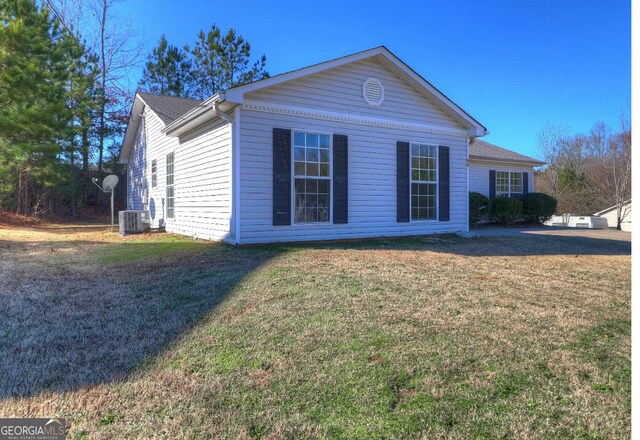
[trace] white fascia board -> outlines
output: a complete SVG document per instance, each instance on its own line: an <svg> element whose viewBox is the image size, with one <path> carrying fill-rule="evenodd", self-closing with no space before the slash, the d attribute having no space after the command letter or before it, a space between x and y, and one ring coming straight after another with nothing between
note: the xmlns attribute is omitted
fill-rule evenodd
<svg viewBox="0 0 640 440"><path fill-rule="evenodd" d="M479 164L485 164L489 165L494 164L509 165L531 167L531 168L545 165L545 162L530 162L514 160L500 159L487 158L483 158L476 156L470 155L469 158L470 163Z"/></svg>

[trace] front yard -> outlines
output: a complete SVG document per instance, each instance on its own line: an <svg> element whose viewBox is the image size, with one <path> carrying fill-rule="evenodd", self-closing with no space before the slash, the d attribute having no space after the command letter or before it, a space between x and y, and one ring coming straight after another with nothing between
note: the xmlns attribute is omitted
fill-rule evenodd
<svg viewBox="0 0 640 440"><path fill-rule="evenodd" d="M577 237L522 236L469 239L443 236L333 244L268 246L237 248L165 234L121 237L98 226L47 226L0 229L0 417L63 416L72 421L70 438L465 438L628 438L630 434L630 325L631 268L630 243Z"/></svg>

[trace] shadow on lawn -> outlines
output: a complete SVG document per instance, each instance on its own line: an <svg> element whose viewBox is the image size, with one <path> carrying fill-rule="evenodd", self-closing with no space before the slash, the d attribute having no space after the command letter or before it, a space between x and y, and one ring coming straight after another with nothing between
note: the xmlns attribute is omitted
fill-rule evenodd
<svg viewBox="0 0 640 440"><path fill-rule="evenodd" d="M322 242L310 242L280 245L283 248L346 249L369 250L397 250L441 252L465 256L492 257L508 256L567 255L571 256L580 255L631 255L631 242L627 241L579 236L539 235L522 233L508 236L502 236L482 237L470 239L451 234L447 235L433 235L393 238L385 238L362 240L349 240ZM258 249L263 246L255 245ZM269 247L278 248L274 245Z"/></svg>
<svg viewBox="0 0 640 440"><path fill-rule="evenodd" d="M221 245L205 246L197 251L157 254L152 258L104 267L100 264L86 264L76 261L70 264L58 264L48 261L48 255L34 257L31 261L12 262L4 258L12 256L8 251L0 254L0 399L72 390L110 381L130 373L164 351L225 299L245 277L279 253L273 249L256 250L236 249ZM120 245L125 253L148 252L153 243L125 243ZM95 245L95 242L48 242L52 248L61 249Z"/></svg>
<svg viewBox="0 0 640 440"><path fill-rule="evenodd" d="M28 396L50 391L65 391L110 381L130 373L164 351L218 305L248 276L274 257L291 250L310 249L425 251L467 256L604 255L630 255L630 242L583 237L533 236L528 235L466 239L451 235L346 242L270 245L243 247L203 244L186 252L175 252L162 243L126 242L118 245L123 255L145 255L142 259L127 262L125 257L117 265L85 264L76 260L67 265L50 261L47 254L10 261L18 244L10 251L0 249L0 399L15 396ZM46 247L71 250L99 244L95 242L47 242Z"/></svg>

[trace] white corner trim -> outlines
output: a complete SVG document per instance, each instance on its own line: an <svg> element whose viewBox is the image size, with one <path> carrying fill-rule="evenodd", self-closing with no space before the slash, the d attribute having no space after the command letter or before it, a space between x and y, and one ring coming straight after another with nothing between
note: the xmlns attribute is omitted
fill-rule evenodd
<svg viewBox="0 0 640 440"><path fill-rule="evenodd" d="M240 156L241 158L240 149L240 106L236 106L234 110L234 122L230 125L232 140L232 190L232 213L234 233L234 244L240 244Z"/></svg>
<svg viewBox="0 0 640 440"><path fill-rule="evenodd" d="M338 122L359 125L379 127L416 132L420 132L461 137L467 137L467 131L403 121L374 118L365 116L348 114L298 107L282 105L257 101L245 101L242 105L243 109L252 111L277 114Z"/></svg>

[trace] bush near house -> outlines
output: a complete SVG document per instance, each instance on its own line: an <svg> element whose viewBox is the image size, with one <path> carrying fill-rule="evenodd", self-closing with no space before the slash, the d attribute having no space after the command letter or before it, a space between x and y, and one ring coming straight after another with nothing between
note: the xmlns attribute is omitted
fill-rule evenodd
<svg viewBox="0 0 640 440"><path fill-rule="evenodd" d="M497 197L491 201L491 215L494 220L502 224L513 224L522 217L523 209L523 203L519 198Z"/></svg>
<svg viewBox="0 0 640 440"><path fill-rule="evenodd" d="M476 192L469 192L469 219L471 224L477 224L482 218L487 216L490 210L490 199L484 195L480 193Z"/></svg>
<svg viewBox="0 0 640 440"><path fill-rule="evenodd" d="M542 193L529 193L524 195L522 202L522 213L526 221L536 223L543 223L549 219L555 213L557 205L557 200L549 195Z"/></svg>

